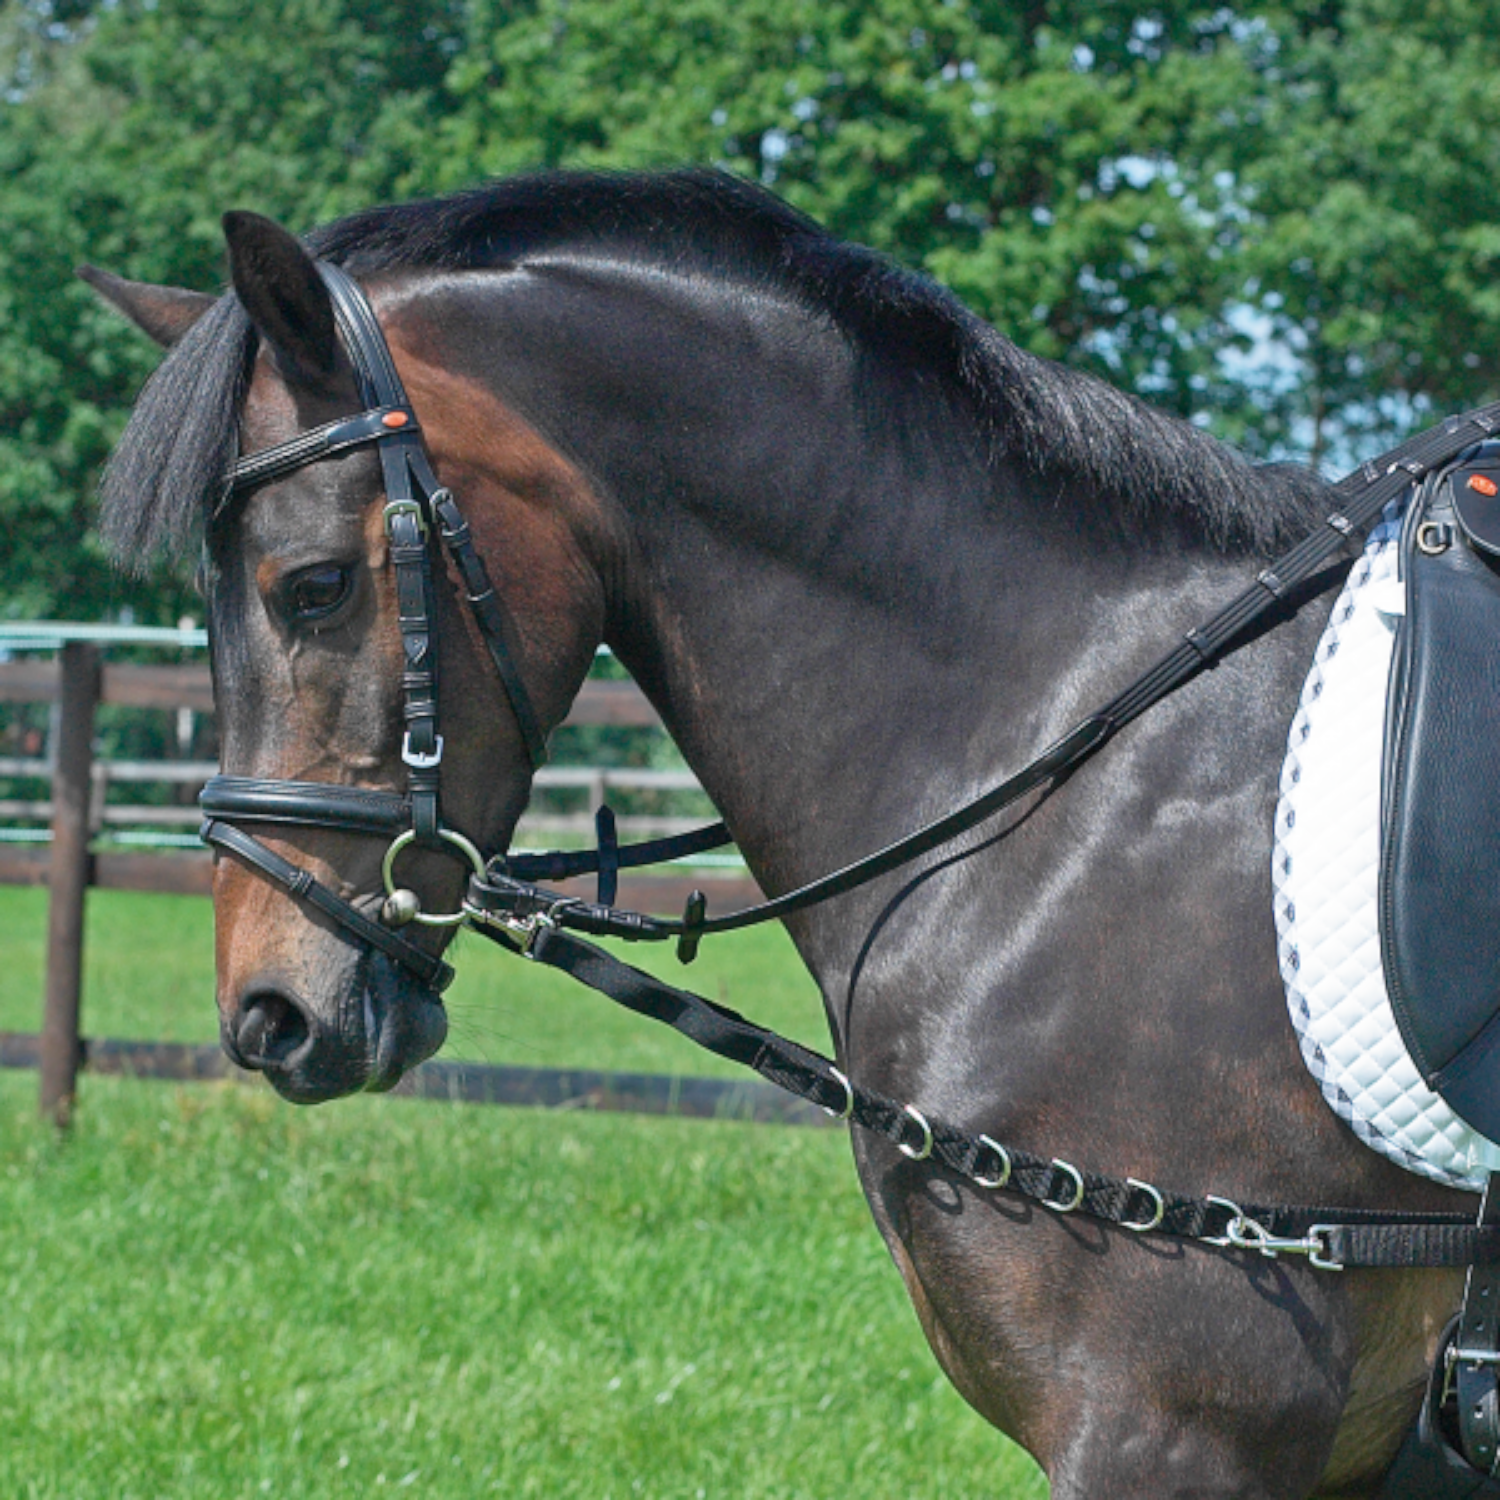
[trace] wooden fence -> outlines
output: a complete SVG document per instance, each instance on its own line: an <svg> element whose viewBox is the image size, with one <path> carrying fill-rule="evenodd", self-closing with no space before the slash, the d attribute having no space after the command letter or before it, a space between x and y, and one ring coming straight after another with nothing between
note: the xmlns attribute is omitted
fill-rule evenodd
<svg viewBox="0 0 1500 1500"><path fill-rule="evenodd" d="M156 666L106 663L95 644L75 641L62 645L54 658L0 661L0 703L55 704L51 752L47 758L17 757L0 761L0 778L49 778L52 795L44 801L13 799L0 803L0 820L49 821L51 838L45 843L0 844L0 884L47 885L50 889L43 1023L38 1047L42 1113L65 1125L87 1051L80 1034L83 926L86 891L90 887L201 895L210 891L212 863L206 849L146 850L93 846L99 832L135 823L197 826L196 808L110 804L110 784L152 780L197 786L217 768L205 761L105 762L94 759L95 714L99 703L210 714L214 705L208 669L198 665ZM759 899L759 892L742 870L735 874L627 874L621 878L620 904L655 911L679 911L695 885L711 890L717 910ZM539 788L585 788L595 806L613 787L687 792L698 785L688 772L551 766L537 774ZM659 728L660 721L644 696L631 682L590 680L584 684L566 724ZM517 842L582 831L592 825L589 815L545 815L524 820ZM619 819L625 837L655 836L698 821L660 817ZM584 882L562 887L588 894Z"/></svg>

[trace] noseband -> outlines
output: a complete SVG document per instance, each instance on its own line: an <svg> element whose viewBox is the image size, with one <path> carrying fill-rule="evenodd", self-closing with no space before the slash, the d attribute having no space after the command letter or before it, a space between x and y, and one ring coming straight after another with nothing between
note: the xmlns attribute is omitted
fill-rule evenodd
<svg viewBox="0 0 1500 1500"><path fill-rule="evenodd" d="M366 408L236 462L229 493L245 493L331 456L374 444L381 459L385 489L384 523L394 575L403 652L404 733L400 757L407 768L406 795L350 786L222 775L210 778L201 795L203 841L236 857L401 965L438 992L453 979L452 968L391 930L410 921L442 927L466 921L465 914L425 914L413 893L395 887L395 859L407 845L458 853L482 879L486 860L468 839L440 821L439 796L444 740L438 729L436 617L431 538L436 530L463 581L466 596L535 769L546 759L546 741L539 717L515 662L511 630L465 519L450 491L439 483L426 454L418 423L373 310L359 286L338 267L317 263ZM377 922L242 828L240 823L318 827L391 839L382 868L388 898Z"/></svg>

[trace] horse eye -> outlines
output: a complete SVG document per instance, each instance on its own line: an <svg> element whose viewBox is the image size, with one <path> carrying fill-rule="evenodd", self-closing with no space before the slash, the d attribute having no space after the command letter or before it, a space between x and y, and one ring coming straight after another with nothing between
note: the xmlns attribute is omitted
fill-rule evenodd
<svg viewBox="0 0 1500 1500"><path fill-rule="evenodd" d="M352 576L350 569L334 566L323 566L310 569L298 575L290 582L287 595L291 614L298 620L317 620L330 615L343 603L349 592Z"/></svg>

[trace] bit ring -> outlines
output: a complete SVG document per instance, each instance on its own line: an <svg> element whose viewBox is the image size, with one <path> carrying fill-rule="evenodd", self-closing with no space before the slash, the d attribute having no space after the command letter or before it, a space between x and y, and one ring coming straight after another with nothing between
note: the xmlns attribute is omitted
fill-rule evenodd
<svg viewBox="0 0 1500 1500"><path fill-rule="evenodd" d="M397 889L394 878L394 866L397 855L417 838L415 829L408 829L392 841L385 854L382 865L382 879L387 898L393 896ZM476 875L482 879L486 871L485 861L476 846L462 834L448 828L439 828L438 837L454 846L468 861ZM436 915L418 910L409 920L422 925L442 927L459 926L470 919L466 908L461 907L457 912Z"/></svg>

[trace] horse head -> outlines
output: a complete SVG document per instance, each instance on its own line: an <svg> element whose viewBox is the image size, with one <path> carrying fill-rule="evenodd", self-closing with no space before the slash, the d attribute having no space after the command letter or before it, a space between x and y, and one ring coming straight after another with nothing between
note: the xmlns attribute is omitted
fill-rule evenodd
<svg viewBox="0 0 1500 1500"><path fill-rule="evenodd" d="M519 422L476 410L456 383L423 366L418 352L403 360L411 408L383 415L387 433L418 422L436 468L474 503L473 541L494 563L498 595L529 602L507 619L509 698L463 594L465 584L442 567L421 508L409 512L409 535L390 524L390 474L367 439L306 462L297 442L371 406L317 264L289 233L255 214L225 216L233 290L215 319L213 299L88 271L87 280L172 352L132 422L146 447L180 449L194 381L236 379L237 452L251 456L228 487L204 464L203 565L222 762L261 855L219 856L214 883L219 1014L225 1051L296 1102L318 1102L362 1089L385 1089L442 1045L448 1024L438 990L449 971L437 960L479 850L503 850L529 793L534 760L525 740L561 718L600 638L593 570L560 538L558 493L582 482ZM415 802L424 776L442 830L408 833L391 859L395 828L377 837L356 818L318 818L318 805L351 789L382 809ZM277 862L312 878L335 902L296 901L265 873ZM123 513L124 468L106 484L106 514L117 538L146 523ZM405 540L410 564L403 582L390 562ZM380 934L419 910L423 916L381 945ZM394 880L407 907L384 904ZM256 454L290 458L256 467Z"/></svg>

